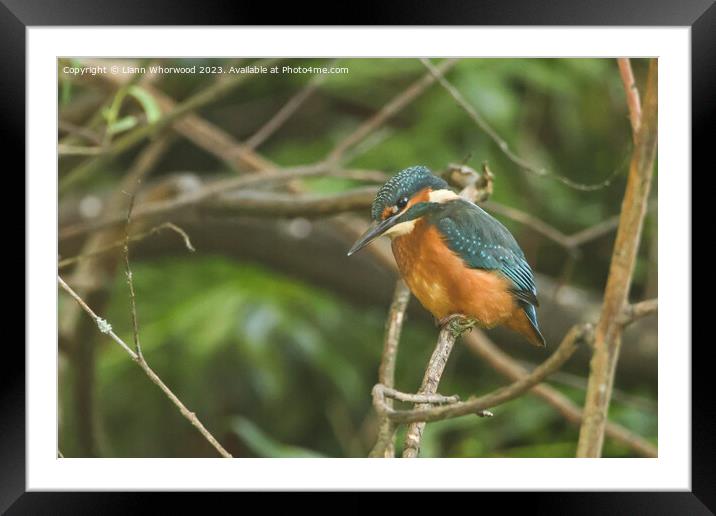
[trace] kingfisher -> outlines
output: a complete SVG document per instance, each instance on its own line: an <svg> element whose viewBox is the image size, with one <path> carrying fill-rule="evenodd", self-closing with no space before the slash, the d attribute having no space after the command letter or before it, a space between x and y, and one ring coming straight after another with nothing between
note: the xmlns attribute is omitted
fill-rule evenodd
<svg viewBox="0 0 716 516"><path fill-rule="evenodd" d="M545 347L545 340L540 331L536 311L539 304L532 270L516 240L506 227L480 207L453 192L445 181L423 166L415 166L402 170L390 178L378 191L371 209L372 224L347 253L349 257L384 234L392 239L392 251L402 277L415 297L435 318L441 326L459 318L468 320L480 327L487 328L503 325L517 332L534 346Z"/></svg>

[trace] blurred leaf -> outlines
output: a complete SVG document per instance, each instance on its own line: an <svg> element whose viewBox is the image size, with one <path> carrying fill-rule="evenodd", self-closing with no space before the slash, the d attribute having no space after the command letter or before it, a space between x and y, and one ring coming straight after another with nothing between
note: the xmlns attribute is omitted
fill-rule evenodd
<svg viewBox="0 0 716 516"><path fill-rule="evenodd" d="M325 456L317 452L296 446L288 445L277 441L269 436L256 425L248 419L237 416L232 419L232 429L241 437L251 450L260 457L271 458L316 458Z"/></svg>
<svg viewBox="0 0 716 516"><path fill-rule="evenodd" d="M127 93L135 98L141 105L147 118L148 123L151 124L157 122L161 117L161 109L154 96L144 89L136 85L129 86L129 88Z"/></svg>

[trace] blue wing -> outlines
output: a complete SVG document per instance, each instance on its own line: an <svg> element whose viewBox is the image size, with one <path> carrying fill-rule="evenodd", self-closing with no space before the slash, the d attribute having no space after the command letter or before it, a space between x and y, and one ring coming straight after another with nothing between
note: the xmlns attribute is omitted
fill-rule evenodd
<svg viewBox="0 0 716 516"><path fill-rule="evenodd" d="M436 226L443 236L449 248L463 259L469 267L497 271L512 282L513 287L512 292L522 303L526 313L536 328L537 324L534 306L538 306L537 293L532 271L521 249L510 232L497 220L473 203L460 199L443 204L428 215L428 221Z"/></svg>

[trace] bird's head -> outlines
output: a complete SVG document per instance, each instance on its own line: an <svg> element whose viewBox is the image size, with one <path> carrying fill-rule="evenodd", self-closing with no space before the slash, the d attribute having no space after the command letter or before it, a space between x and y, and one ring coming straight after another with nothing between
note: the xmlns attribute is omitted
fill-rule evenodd
<svg viewBox="0 0 716 516"><path fill-rule="evenodd" d="M414 166L403 170L392 177L380 188L372 205L371 214L373 222L369 228L355 243L348 253L349 256L366 246L381 235L387 235L393 237L405 234L411 231L417 219L426 213L428 205L433 202L438 202L447 197L456 197L444 180L436 176L427 168L423 166Z"/></svg>

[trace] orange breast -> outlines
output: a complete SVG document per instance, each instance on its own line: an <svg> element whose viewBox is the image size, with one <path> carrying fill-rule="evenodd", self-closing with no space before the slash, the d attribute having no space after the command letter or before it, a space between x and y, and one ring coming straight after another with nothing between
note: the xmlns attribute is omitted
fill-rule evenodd
<svg viewBox="0 0 716 516"><path fill-rule="evenodd" d="M481 327L490 328L508 321L518 306L508 290L509 281L494 272L467 268L460 257L453 253L446 245L437 229L419 219L412 232L394 239L392 243L392 249L402 276L413 293L425 308L437 318L441 319L455 313L460 313L476 319Z"/></svg>

